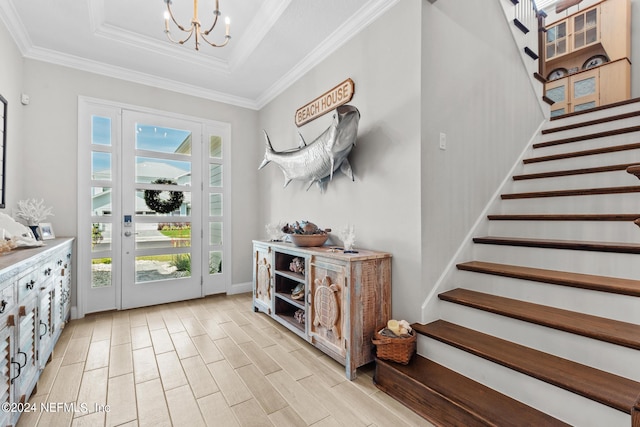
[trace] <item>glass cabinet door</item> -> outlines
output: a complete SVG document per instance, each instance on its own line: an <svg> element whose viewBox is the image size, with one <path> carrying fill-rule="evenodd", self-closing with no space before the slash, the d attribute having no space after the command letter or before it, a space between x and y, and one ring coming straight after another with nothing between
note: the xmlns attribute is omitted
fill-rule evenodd
<svg viewBox="0 0 640 427"><path fill-rule="evenodd" d="M546 88L546 96L554 102L551 107L551 117L562 115L568 113L568 100L569 96L568 91L568 87L569 77L563 78L547 83Z"/></svg>
<svg viewBox="0 0 640 427"><path fill-rule="evenodd" d="M583 47L598 41L598 19L597 17L598 9L594 8L582 14L578 15L573 18L573 50L579 49Z"/></svg>
<svg viewBox="0 0 640 427"><path fill-rule="evenodd" d="M571 87L573 102L573 111L581 111L598 106L599 82L599 69L595 69L591 71L581 73L571 78Z"/></svg>
<svg viewBox="0 0 640 427"><path fill-rule="evenodd" d="M557 56L567 53L567 22L563 21L547 30L546 37L546 59L548 60Z"/></svg>

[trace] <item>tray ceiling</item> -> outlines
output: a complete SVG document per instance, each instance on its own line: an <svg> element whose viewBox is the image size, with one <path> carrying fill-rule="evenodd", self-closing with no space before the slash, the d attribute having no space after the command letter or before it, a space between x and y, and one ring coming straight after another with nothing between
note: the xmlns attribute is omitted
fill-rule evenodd
<svg viewBox="0 0 640 427"><path fill-rule="evenodd" d="M231 40L225 48L214 48L204 43L197 52L192 38L182 46L171 43L165 37L163 13L166 8L164 0L3 0L0 4L0 19L4 22L24 57L44 61L258 110L310 69L395 4L397 0L220 0L220 11L231 18ZM185 27L189 24L193 9L192 0L173 0L172 7L179 22ZM213 0L200 0L199 17L204 28L212 22ZM222 42L224 38L224 23L218 23L212 42ZM171 26L172 35L178 39L178 28Z"/></svg>

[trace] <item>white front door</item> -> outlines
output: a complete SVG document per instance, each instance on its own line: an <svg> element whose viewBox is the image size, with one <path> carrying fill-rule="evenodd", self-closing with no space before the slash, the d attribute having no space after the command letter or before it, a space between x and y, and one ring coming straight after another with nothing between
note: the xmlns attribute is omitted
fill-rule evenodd
<svg viewBox="0 0 640 427"><path fill-rule="evenodd" d="M194 298L227 291L230 280L230 249L229 124L151 111L143 111L95 101L81 101L79 110L78 194L78 317L91 312L138 307Z"/></svg>
<svg viewBox="0 0 640 427"><path fill-rule="evenodd" d="M202 260L200 256L202 244L202 166L200 153L202 145L202 131L199 123L125 110L122 117L123 140L122 169L122 251L122 309L194 298L203 296L201 278Z"/></svg>

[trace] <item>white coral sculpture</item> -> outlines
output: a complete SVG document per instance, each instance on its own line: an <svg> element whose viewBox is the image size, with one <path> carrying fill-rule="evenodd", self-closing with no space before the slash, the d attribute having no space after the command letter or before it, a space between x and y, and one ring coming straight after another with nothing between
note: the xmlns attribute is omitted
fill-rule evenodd
<svg viewBox="0 0 640 427"><path fill-rule="evenodd" d="M27 199L18 201L18 209L16 213L17 216L27 221L28 225L38 225L49 216L53 216L52 207L46 207L44 204L44 198L39 201L35 199Z"/></svg>

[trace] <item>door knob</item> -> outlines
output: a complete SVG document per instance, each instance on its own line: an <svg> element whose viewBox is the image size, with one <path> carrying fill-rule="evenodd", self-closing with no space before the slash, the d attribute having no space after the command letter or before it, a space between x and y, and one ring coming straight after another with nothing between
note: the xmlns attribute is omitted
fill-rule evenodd
<svg viewBox="0 0 640 427"><path fill-rule="evenodd" d="M130 231L125 231L124 234L126 237L130 237L132 234L132 232Z"/></svg>

